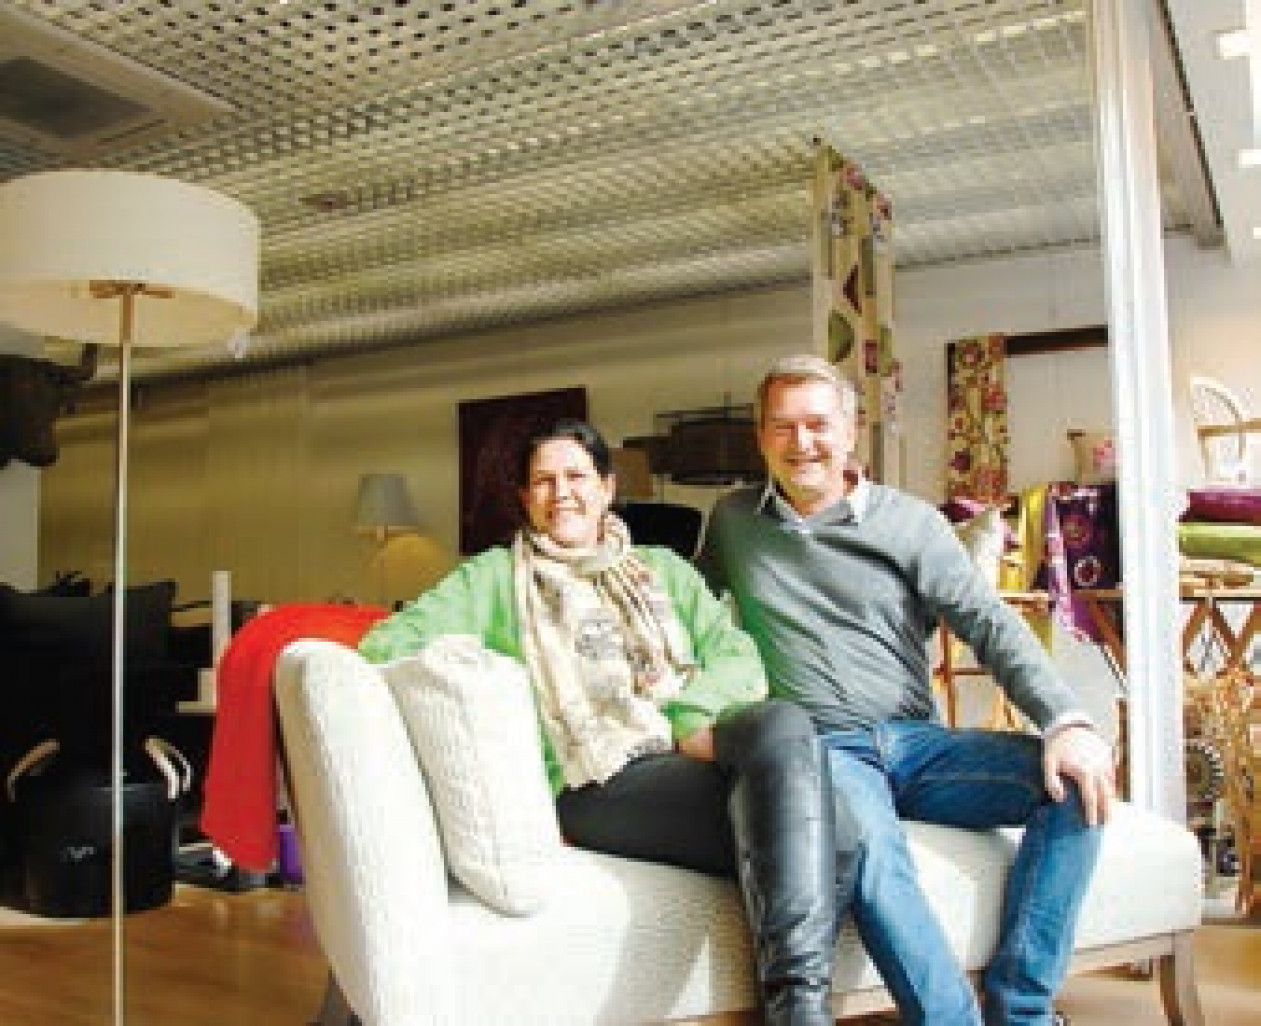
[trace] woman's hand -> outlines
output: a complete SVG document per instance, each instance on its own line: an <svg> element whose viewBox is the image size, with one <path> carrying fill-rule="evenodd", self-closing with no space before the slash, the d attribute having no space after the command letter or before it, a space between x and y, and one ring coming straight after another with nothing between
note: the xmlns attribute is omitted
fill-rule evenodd
<svg viewBox="0 0 1261 1026"><path fill-rule="evenodd" d="M695 731L689 735L677 740L676 745L679 752L690 757L707 761L714 761L715 755L713 729L707 726Z"/></svg>

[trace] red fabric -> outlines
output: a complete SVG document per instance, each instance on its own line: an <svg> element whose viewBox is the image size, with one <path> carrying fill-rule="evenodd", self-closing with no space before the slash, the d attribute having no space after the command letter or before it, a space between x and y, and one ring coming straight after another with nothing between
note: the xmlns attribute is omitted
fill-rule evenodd
<svg viewBox="0 0 1261 1026"><path fill-rule="evenodd" d="M287 643L303 638L320 638L352 646L388 611L377 607L322 604L287 604L259 615L240 627L222 654L216 677L217 705L200 825L202 830L231 861L248 870L267 871L277 858L276 783L277 738L271 680L276 659Z"/></svg>

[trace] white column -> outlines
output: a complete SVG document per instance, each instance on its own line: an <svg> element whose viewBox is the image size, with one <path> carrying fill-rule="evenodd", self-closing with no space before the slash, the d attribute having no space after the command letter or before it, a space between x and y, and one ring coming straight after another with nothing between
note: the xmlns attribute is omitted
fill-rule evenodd
<svg viewBox="0 0 1261 1026"><path fill-rule="evenodd" d="M1094 0L1092 36L1103 242L1114 403L1118 449L1128 695L1130 796L1134 803L1180 820L1185 819L1185 775L1183 751L1180 622L1175 527L1178 505L1174 487L1174 441L1166 297L1153 110L1150 31L1158 30L1149 0Z"/></svg>

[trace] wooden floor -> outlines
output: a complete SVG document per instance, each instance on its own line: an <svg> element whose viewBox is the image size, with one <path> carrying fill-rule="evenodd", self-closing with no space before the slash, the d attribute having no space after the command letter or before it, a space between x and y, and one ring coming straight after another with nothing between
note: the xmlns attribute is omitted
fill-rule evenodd
<svg viewBox="0 0 1261 1026"><path fill-rule="evenodd" d="M171 905L126 917L126 1022L131 1026L304 1026L317 1010L326 974L299 893L269 890L235 894L181 886ZM0 1023L4 1026L105 1026L111 1022L111 929L107 920L74 924L36 925L0 916ZM1261 925L1207 925L1197 932L1196 954L1201 997L1208 1026L1255 1026L1261 1022ZM1092 975L1071 979L1059 1004L1077 1026L1139 1026L1164 1022L1155 981L1121 975ZM729 1015L704 1019L705 1026L753 1026L753 1016ZM892 1017L870 1019L871 1023L897 1022Z"/></svg>

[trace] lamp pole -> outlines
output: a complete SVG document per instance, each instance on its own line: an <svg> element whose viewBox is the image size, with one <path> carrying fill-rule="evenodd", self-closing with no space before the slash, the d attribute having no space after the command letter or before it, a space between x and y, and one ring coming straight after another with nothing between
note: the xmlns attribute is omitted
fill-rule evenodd
<svg viewBox="0 0 1261 1026"><path fill-rule="evenodd" d="M387 608L388 599L387 594L388 587L386 561L386 548L388 544L388 528L383 526L376 529L377 559L379 565L378 580L379 585L378 598L380 605Z"/></svg>
<svg viewBox="0 0 1261 1026"><path fill-rule="evenodd" d="M124 829L124 663L127 549L127 486L129 469L130 431L129 388L134 331L136 298L145 288L143 284L132 282L101 282L92 284L92 294L102 299L119 298L119 357L115 468L113 554L113 638L111 672L111 752L110 775L111 816L111 888L113 959L113 1021L120 1024L125 1021L124 992L124 972L125 854L123 850Z"/></svg>
<svg viewBox="0 0 1261 1026"><path fill-rule="evenodd" d="M123 981L125 976L124 920L126 907L124 838L125 802L124 786L125 654L128 494L130 439L130 383L137 297L171 298L172 291L133 281L94 281L89 285L92 296L100 300L119 299L119 357L114 490L111 715L110 805L111 809L111 884L114 1022L123 1023L125 1014Z"/></svg>

